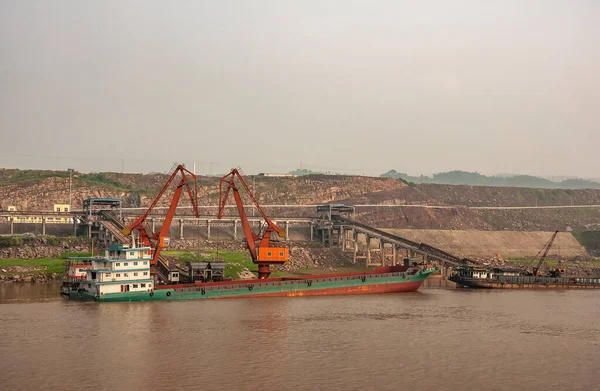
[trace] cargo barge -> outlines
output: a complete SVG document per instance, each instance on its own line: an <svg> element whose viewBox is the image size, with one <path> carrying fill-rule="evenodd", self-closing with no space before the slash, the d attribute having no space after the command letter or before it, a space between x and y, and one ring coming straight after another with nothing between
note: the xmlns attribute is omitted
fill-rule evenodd
<svg viewBox="0 0 600 391"><path fill-rule="evenodd" d="M77 259L78 263L89 265L85 270L87 275L80 280L78 286L65 288L61 293L68 299L82 301L112 302L231 298L286 297L389 293L412 292L417 291L427 277L439 268L420 268L412 266L394 266L380 267L371 271L294 277L212 282L197 282L189 284L156 285L151 277L150 266L152 252L150 247L132 247L120 245L109 247L104 256Z"/></svg>
<svg viewBox="0 0 600 391"><path fill-rule="evenodd" d="M461 287L481 289L593 289L600 289L600 276L577 276L561 275L558 273L548 276L530 275L518 269L496 268L489 268L481 266L462 266L454 269L451 275L448 279Z"/></svg>

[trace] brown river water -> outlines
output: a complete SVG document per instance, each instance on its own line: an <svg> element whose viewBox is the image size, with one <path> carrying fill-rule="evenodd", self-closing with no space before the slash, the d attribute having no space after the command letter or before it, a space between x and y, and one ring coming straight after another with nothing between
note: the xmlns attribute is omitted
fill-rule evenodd
<svg viewBox="0 0 600 391"><path fill-rule="evenodd" d="M0 390L376 390L600 390L600 291L477 291L430 288L407 294L298 298L277 298L140 303L81 303L64 300L57 295L58 285L0 284ZM431 280L429 286L440 286L440 281Z"/></svg>

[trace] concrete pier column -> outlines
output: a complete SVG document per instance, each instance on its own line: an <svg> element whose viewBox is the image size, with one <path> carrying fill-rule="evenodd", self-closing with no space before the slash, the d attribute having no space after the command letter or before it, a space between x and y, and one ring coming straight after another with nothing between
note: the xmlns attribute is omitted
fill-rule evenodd
<svg viewBox="0 0 600 391"><path fill-rule="evenodd" d="M321 232L321 240L323 247L325 244L325 230L324 228L320 230Z"/></svg>
<svg viewBox="0 0 600 391"><path fill-rule="evenodd" d="M333 246L333 230L330 226L330 228L328 228L328 244L329 246Z"/></svg>
<svg viewBox="0 0 600 391"><path fill-rule="evenodd" d="M356 264L357 259L358 247L358 243L355 239L354 244L353 260L353 264Z"/></svg>
<svg viewBox="0 0 600 391"><path fill-rule="evenodd" d="M366 246L367 250L366 257L366 263L368 267L371 263L371 253L370 249L371 241L371 237L367 235L366 238Z"/></svg>
<svg viewBox="0 0 600 391"><path fill-rule="evenodd" d="M314 225L312 221L310 223L310 241L313 241L314 231Z"/></svg>
<svg viewBox="0 0 600 391"><path fill-rule="evenodd" d="M289 239L289 221L285 221L285 240L288 241Z"/></svg>
<svg viewBox="0 0 600 391"><path fill-rule="evenodd" d="M154 232L155 232L155 219L153 218L150 219L151 227L151 231Z"/></svg>
<svg viewBox="0 0 600 391"><path fill-rule="evenodd" d="M234 240L237 240L237 228L239 220L235 219L237 220L234 220L233 225L233 233L234 231L233 236Z"/></svg>
<svg viewBox="0 0 600 391"><path fill-rule="evenodd" d="M345 248L345 233L344 226L342 225L340 225L339 231L338 244L341 248L343 251Z"/></svg>
<svg viewBox="0 0 600 391"><path fill-rule="evenodd" d="M427 254L423 254L422 256L423 260L423 263L426 264L427 264L428 260L428 256Z"/></svg>
<svg viewBox="0 0 600 391"><path fill-rule="evenodd" d="M13 235L14 233L14 219L12 216L10 219L10 234Z"/></svg>
<svg viewBox="0 0 600 391"><path fill-rule="evenodd" d="M384 241L380 239L379 247L380 251L381 262L381 266L385 266L385 243Z"/></svg>
<svg viewBox="0 0 600 391"><path fill-rule="evenodd" d="M179 219L179 239L184 239L184 221L183 219Z"/></svg>
<svg viewBox="0 0 600 391"><path fill-rule="evenodd" d="M92 237L92 223L90 222L88 222L87 226L87 230L88 238L91 239Z"/></svg>
<svg viewBox="0 0 600 391"><path fill-rule="evenodd" d="M211 224L212 220L208 219L207 222L207 239L210 240L211 236Z"/></svg>
<svg viewBox="0 0 600 391"><path fill-rule="evenodd" d="M46 236L46 217L42 217L42 235Z"/></svg>
<svg viewBox="0 0 600 391"><path fill-rule="evenodd" d="M398 264L397 259L397 247L398 246L394 245L392 247L392 265L395 266Z"/></svg>
<svg viewBox="0 0 600 391"><path fill-rule="evenodd" d="M77 236L77 221L74 217L73 222L73 235L74 237Z"/></svg>

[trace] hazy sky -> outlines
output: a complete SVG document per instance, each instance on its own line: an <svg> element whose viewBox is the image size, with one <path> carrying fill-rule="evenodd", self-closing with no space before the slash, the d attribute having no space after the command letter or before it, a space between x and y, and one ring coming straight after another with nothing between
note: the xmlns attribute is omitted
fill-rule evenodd
<svg viewBox="0 0 600 391"><path fill-rule="evenodd" d="M416 174L460 169L485 173L520 173L600 177L600 1L554 0L352 1L297 0L197 1L58 1L0 0L0 167L75 169L82 171L167 171L173 161L197 162L199 171L218 173L240 164L246 172L281 172L300 167L351 173L379 174L390 169Z"/></svg>

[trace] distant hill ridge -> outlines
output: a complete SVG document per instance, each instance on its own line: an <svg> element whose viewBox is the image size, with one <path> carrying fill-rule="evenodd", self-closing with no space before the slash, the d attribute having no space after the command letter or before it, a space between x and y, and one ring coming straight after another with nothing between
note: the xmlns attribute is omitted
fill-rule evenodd
<svg viewBox="0 0 600 391"><path fill-rule="evenodd" d="M381 177L387 177L396 179L400 179L409 183L422 184L466 185L477 186L516 187L552 189L600 189L600 182L583 179L567 179L560 181L553 181L549 179L527 175L517 175L487 176L474 172L458 171L460 170L439 173L428 176L411 176L405 173L398 172L393 169L381 175Z"/></svg>

